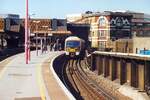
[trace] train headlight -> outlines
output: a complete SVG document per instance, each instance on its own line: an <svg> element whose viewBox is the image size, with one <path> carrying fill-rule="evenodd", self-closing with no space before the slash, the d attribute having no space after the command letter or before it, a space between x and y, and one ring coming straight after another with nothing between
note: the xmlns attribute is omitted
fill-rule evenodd
<svg viewBox="0 0 150 100"><path fill-rule="evenodd" d="M76 52L76 55L79 55L79 52Z"/></svg>
<svg viewBox="0 0 150 100"><path fill-rule="evenodd" d="M66 52L66 55L69 55L69 52Z"/></svg>

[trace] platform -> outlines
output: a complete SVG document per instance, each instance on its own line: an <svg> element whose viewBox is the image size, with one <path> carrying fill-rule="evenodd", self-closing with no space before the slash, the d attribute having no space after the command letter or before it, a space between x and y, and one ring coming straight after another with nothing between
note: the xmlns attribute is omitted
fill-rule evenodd
<svg viewBox="0 0 150 100"><path fill-rule="evenodd" d="M69 100L69 99L56 80L53 75L49 67L50 67L51 60L56 56L62 54L62 52L51 52L39 55L37 57L35 52L32 52L31 55L31 60L29 64L25 64L25 60L24 53L13 56L1 62L0 63L0 100L61 100Z"/></svg>

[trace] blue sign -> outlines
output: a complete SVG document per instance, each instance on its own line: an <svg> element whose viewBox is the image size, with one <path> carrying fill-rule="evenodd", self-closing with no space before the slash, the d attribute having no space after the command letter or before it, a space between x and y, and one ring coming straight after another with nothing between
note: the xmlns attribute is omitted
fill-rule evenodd
<svg viewBox="0 0 150 100"><path fill-rule="evenodd" d="M145 55L150 55L150 50L140 50L140 54Z"/></svg>

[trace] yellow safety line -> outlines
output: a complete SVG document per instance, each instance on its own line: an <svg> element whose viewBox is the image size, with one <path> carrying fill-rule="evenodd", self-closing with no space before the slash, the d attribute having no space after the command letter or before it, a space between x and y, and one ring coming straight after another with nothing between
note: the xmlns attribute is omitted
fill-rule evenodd
<svg viewBox="0 0 150 100"><path fill-rule="evenodd" d="M44 85L42 81L41 70L41 64L39 65L37 65L37 79L40 90L40 95L42 100L46 100L45 93Z"/></svg>
<svg viewBox="0 0 150 100"><path fill-rule="evenodd" d="M9 57L2 61L0 61L0 65L1 64L5 62L9 62L8 63L4 65L4 69L3 67L1 72L0 70L0 79L1 79L3 75L8 68L10 64L15 57L18 57L16 56L13 56Z"/></svg>
<svg viewBox="0 0 150 100"><path fill-rule="evenodd" d="M7 69L8 67L9 66L5 66L3 70L2 68L2 71L0 73L0 80Z"/></svg>
<svg viewBox="0 0 150 100"><path fill-rule="evenodd" d="M0 73L0 80L7 69L10 62L8 64L4 65L4 67ZM1 62L5 62L6 61L7 63L7 59Z"/></svg>

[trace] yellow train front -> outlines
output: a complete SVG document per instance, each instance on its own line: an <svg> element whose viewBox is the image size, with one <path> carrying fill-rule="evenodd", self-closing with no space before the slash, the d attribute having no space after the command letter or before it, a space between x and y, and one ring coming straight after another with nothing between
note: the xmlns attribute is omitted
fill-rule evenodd
<svg viewBox="0 0 150 100"><path fill-rule="evenodd" d="M82 53L84 46L84 40L81 39L75 36L71 36L67 38L66 37L65 44L65 49L66 55L72 58L78 57L82 55L81 53Z"/></svg>

